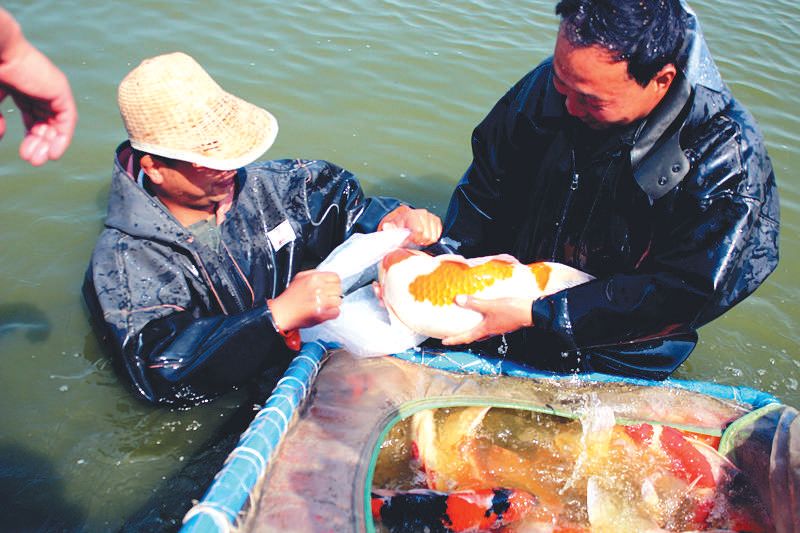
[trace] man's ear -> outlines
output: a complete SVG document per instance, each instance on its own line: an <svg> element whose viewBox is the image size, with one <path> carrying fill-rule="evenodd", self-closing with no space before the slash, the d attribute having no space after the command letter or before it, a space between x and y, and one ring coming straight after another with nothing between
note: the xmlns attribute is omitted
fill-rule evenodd
<svg viewBox="0 0 800 533"><path fill-rule="evenodd" d="M163 184L163 177L160 170L162 166L161 162L154 158L149 154L144 154L140 160L140 165L150 180L152 182L157 185Z"/></svg>
<svg viewBox="0 0 800 533"><path fill-rule="evenodd" d="M673 63L669 63L660 69L651 80L651 83L656 91L663 94L666 94L670 87L672 82L678 73Z"/></svg>

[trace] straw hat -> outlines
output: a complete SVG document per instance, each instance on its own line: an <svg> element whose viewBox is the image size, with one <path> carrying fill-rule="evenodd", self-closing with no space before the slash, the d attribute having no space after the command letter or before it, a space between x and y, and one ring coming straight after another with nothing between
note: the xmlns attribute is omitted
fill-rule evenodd
<svg viewBox="0 0 800 533"><path fill-rule="evenodd" d="M231 170L249 164L262 155L274 143L278 130L277 121L270 113L223 90L193 58L183 53L177 52L146 59L120 82L118 93L118 104L132 146L141 151L197 164L217 170Z"/></svg>

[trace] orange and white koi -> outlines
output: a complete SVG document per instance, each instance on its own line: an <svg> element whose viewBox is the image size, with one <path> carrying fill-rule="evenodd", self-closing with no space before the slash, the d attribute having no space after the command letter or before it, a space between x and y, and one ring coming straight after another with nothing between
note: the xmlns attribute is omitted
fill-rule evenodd
<svg viewBox="0 0 800 533"><path fill-rule="evenodd" d="M412 330L436 338L444 338L465 332L475 327L482 319L482 314L459 306L454 303L456 295L470 295L480 298L491 299L515 296L535 299L592 280L592 276L571 267L559 263L541 262L524 265L508 254L469 259L456 255L433 256L417 250L398 249L384 257L379 269L379 282L382 300L388 311L391 319L399 321Z"/></svg>

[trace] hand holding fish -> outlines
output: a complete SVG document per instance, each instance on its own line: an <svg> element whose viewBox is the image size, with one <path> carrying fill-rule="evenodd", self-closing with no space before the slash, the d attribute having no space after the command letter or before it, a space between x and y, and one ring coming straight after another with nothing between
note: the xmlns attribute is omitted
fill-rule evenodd
<svg viewBox="0 0 800 533"><path fill-rule="evenodd" d="M378 227L379 230L390 229L408 229L411 233L406 244L414 244L422 246L429 245L437 242L442 232L442 226L441 219L432 213L424 209L413 209L404 205L397 208L385 216L381 221Z"/></svg>
<svg viewBox="0 0 800 533"><path fill-rule="evenodd" d="M483 318L477 326L463 333L442 339L442 345L455 345L466 344L493 336L504 334L525 327L533 326L531 310L534 298L528 297L507 297L495 299L484 299L466 295L457 295L454 300L455 304L462 308L473 310L481 314Z"/></svg>
<svg viewBox="0 0 800 533"><path fill-rule="evenodd" d="M288 331L310 327L325 321L335 318L339 315L342 298L340 277L334 273L315 270L306 270L298 273L292 280L284 292L274 299L269 300L268 304L276 325L283 331Z"/></svg>

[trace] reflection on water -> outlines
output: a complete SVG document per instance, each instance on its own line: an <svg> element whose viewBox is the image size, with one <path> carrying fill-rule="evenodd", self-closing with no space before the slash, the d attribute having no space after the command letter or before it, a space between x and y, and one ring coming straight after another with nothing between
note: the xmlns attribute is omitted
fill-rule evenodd
<svg viewBox="0 0 800 533"><path fill-rule="evenodd" d="M533 411L481 407L459 407L420 411L393 427L381 447L373 479L373 491L382 496L383 507L402 505L416 525L424 509L418 491L425 488L448 495L503 489L532 503L508 526L510 531L527 531L547 525L570 531L634 531L655 530L682 531L711 529L769 531L772 523L744 473L715 451L720 438L647 423L618 425L610 408L596 407L577 420ZM462 507L446 505L445 516L432 516L433 522L462 520L469 512ZM393 531L404 531L396 526L397 514L383 511L376 516ZM409 494L414 495L415 501L402 500Z"/></svg>
<svg viewBox="0 0 800 533"><path fill-rule="evenodd" d="M44 312L34 306L26 303L19 303L15 304L0 304L0 338L8 334L15 332L23 332L28 340L32 342L40 342L46 340L50 333L51 327L50 322Z"/></svg>
<svg viewBox="0 0 800 533"><path fill-rule="evenodd" d="M326 158L357 173L369 193L399 196L444 215L450 190L470 160L469 133L504 91L550 52L555 34L554 1L532 2L456 0L444 4L408 0L317 2L242 1L234 3L145 0L134 7L113 2L12 0L2 4L20 20L28 36L69 75L81 115L76 136L64 159L37 169L21 163L16 154L21 134L19 115L8 98L0 104L10 127L0 146L0 402L0 444L41 459L53 476L27 471L54 495L54 507L90 531L114 529L140 510L198 453L245 401L240 393L197 409L182 411L158 409L136 402L105 360L90 333L79 290L84 270L104 216L113 150L125 135L116 106L115 86L144 57L178 49L193 54L227 89L271 110L281 123L281 132L268 157ZM783 233L780 268L754 296L701 331L701 343L677 377L757 387L799 406L798 380L800 290L792 273L799 262L800 190L793 176L800 163L797 121L800 51L800 6L796 2L712 0L694 3L724 78L755 115L763 129L781 189Z"/></svg>

